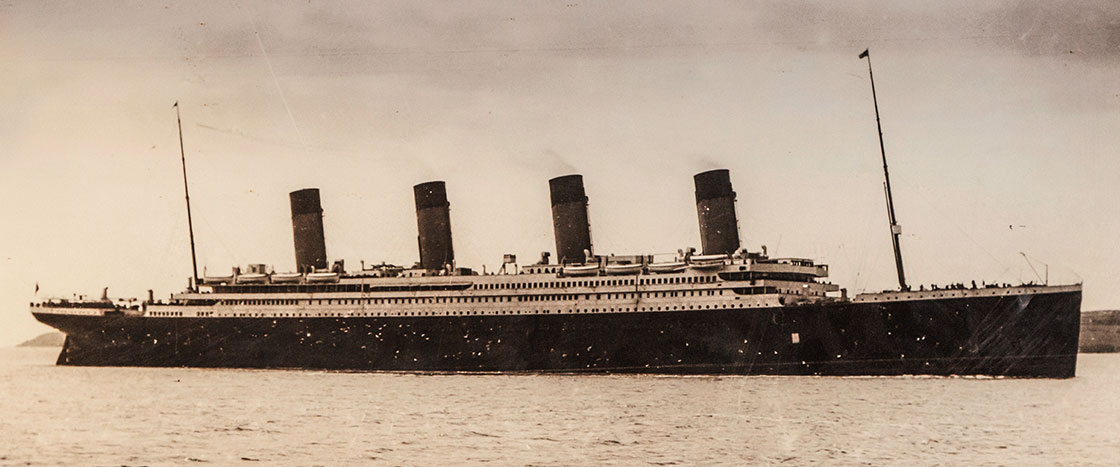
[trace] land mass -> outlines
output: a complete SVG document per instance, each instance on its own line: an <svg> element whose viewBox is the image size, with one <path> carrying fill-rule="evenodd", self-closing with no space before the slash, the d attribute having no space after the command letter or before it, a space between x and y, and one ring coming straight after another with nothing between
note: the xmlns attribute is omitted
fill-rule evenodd
<svg viewBox="0 0 1120 467"><path fill-rule="evenodd" d="M1081 323L1079 345L1079 352L1090 353L1120 352L1120 310L1102 310L1098 311L1083 312L1081 316Z"/></svg>
<svg viewBox="0 0 1120 467"><path fill-rule="evenodd" d="M61 347L63 344L66 336L60 332L55 331L42 334L32 339L26 341L17 345L17 347Z"/></svg>
<svg viewBox="0 0 1120 467"><path fill-rule="evenodd" d="M1083 353L1101 353L1120 352L1120 310L1102 310L1098 311L1089 311L1081 313L1081 327L1079 343L1079 351ZM62 347L66 335L60 332L48 332L18 345L18 347Z"/></svg>

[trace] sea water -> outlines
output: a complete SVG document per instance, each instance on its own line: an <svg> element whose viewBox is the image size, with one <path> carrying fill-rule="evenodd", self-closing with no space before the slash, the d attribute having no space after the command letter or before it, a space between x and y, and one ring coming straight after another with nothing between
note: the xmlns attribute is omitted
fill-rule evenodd
<svg viewBox="0 0 1120 467"><path fill-rule="evenodd" d="M504 375L430 375L261 370L60 367L53 364L58 348L0 348L0 465L351 465L355 464L422 465L477 464L503 465L850 464L1115 464L1120 462L1120 354L1080 354L1076 378L1063 380L903 377L704 377Z"/></svg>

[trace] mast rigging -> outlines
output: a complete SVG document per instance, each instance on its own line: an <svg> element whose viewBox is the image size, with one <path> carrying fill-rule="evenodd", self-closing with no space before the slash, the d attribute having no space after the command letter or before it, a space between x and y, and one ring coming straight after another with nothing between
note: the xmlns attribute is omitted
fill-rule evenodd
<svg viewBox="0 0 1120 467"><path fill-rule="evenodd" d="M197 271L197 264L194 239L193 234L193 225L189 200L189 193L185 160L185 153L184 149L180 113L177 100L173 106L176 110L181 156L182 168L184 184L184 190L186 202L186 208L191 250L193 281L191 285L192 290L197 290L199 281Z"/></svg>
<svg viewBox="0 0 1120 467"><path fill-rule="evenodd" d="M871 84L874 105L885 180L884 186L894 254L900 290L908 290L909 288L906 283L900 245L901 227L897 222L894 210L892 194L881 125L874 82L869 49L867 49L858 56L867 59Z"/></svg>

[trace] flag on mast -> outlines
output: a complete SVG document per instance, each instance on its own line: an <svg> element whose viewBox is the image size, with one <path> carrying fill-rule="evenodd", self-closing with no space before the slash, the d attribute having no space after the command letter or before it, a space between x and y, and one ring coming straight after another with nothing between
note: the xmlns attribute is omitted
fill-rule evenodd
<svg viewBox="0 0 1120 467"><path fill-rule="evenodd" d="M859 56L860 59L865 58L869 56L869 49L865 49Z"/></svg>
<svg viewBox="0 0 1120 467"><path fill-rule="evenodd" d="M35 285L35 292L36 296L40 288L38 283L36 280Z"/></svg>

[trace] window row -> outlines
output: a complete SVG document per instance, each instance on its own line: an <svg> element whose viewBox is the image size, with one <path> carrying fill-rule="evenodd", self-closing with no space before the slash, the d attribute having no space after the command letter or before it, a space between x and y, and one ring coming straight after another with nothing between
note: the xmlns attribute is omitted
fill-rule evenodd
<svg viewBox="0 0 1120 467"><path fill-rule="evenodd" d="M413 317L436 316L471 316L504 315L566 314L600 313L672 311L723 309L739 307L763 307L767 305L761 303L741 304L737 305L726 303L720 304L686 305L631 307L579 308L564 309L510 310L473 310L440 312L424 311L382 312L358 312L354 313L336 312L310 313L271 313L251 312L235 313L228 316L235 317L291 317L295 318L336 317L342 318L353 317Z"/></svg>
<svg viewBox="0 0 1120 467"><path fill-rule="evenodd" d="M475 284L475 288L484 290L507 289L565 288L570 287L591 287L614 286L637 285L651 285L674 284L692 284L713 283L717 281L716 276L683 276L681 277L666 277L635 279L612 279L570 280L535 282L528 282L481 284Z"/></svg>
<svg viewBox="0 0 1120 467"><path fill-rule="evenodd" d="M645 292L605 293L571 294L557 294L514 296L448 297L412 297L390 298L336 299L284 299L222 300L223 305L321 305L402 304L459 303L473 303L522 302L577 300L599 300L647 298L658 298L723 295L725 290L704 290Z"/></svg>

